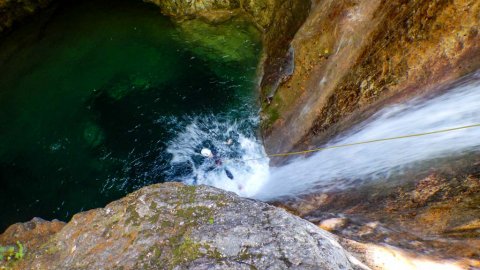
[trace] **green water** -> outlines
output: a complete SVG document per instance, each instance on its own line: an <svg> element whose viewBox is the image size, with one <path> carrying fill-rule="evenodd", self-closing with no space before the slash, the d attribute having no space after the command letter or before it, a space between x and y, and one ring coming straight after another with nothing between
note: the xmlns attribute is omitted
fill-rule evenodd
<svg viewBox="0 0 480 270"><path fill-rule="evenodd" d="M260 50L260 36L251 25L238 21L221 26L211 26L194 21L177 28L168 18L161 16L157 7L137 1L91 1L64 2L45 11L0 40L0 184L0 229L14 222L25 221L37 216L47 219L57 218L65 221L78 211L99 207L144 185L164 181L162 174L169 157L163 154L167 143L175 135L171 126L176 124L174 120L186 115L213 114L225 114L240 118L249 116L256 110L254 89L256 68Z"/></svg>

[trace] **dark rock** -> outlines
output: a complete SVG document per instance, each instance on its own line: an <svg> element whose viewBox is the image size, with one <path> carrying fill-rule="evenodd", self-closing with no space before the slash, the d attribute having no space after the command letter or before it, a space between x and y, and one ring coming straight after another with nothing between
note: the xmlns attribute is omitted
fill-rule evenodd
<svg viewBox="0 0 480 270"><path fill-rule="evenodd" d="M1 33L10 28L13 24L38 11L39 9L44 8L50 4L54 0L0 0L0 33Z"/></svg>

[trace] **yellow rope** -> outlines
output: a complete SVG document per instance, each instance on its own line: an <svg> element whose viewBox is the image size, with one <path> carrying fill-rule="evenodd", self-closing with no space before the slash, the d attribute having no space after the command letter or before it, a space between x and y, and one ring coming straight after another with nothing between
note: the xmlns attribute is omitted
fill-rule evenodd
<svg viewBox="0 0 480 270"><path fill-rule="evenodd" d="M374 143L402 139L425 136L429 135L449 132L478 127L480 127L480 124L475 124L471 125L458 127L422 133L405 135L387 138L358 142L346 144L330 146L301 151L293 152L289 152L273 154L269 154L265 156L257 158L242 160L243 161L249 161L262 159L272 157L281 157L295 155L299 155L331 149L350 147L353 146Z"/></svg>

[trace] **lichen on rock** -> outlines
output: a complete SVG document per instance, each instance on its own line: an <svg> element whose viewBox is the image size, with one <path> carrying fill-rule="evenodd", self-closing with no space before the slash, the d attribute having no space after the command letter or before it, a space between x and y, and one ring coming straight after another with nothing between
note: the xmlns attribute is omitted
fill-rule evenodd
<svg viewBox="0 0 480 270"><path fill-rule="evenodd" d="M25 258L14 269L230 269L353 269L357 267L352 261L352 257L337 243L335 237L312 224L292 215L281 209L257 201L240 198L234 194L211 187L201 186L197 187L174 183L167 183L146 187L102 208L76 214L68 224L47 223L53 229L44 234L33 233L38 227L20 224L12 225L0 238L0 244L8 244L20 238L25 244L28 252ZM35 241L37 237L42 237L40 241Z"/></svg>

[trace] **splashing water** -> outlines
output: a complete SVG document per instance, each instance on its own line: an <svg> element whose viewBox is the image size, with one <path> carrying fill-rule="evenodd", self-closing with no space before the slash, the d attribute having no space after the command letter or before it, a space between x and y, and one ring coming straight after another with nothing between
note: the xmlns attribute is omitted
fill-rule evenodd
<svg viewBox="0 0 480 270"><path fill-rule="evenodd" d="M235 192L241 196L250 197L263 200L269 200L337 189L344 189L370 181L386 179L391 175L400 175L408 169L427 161L469 153L480 150L480 127L427 136L403 139L322 151L307 157L297 157L284 166L268 168L269 158L255 159L266 155L261 142L256 139L253 131L258 119L250 118L241 122L231 121L232 117L207 115L187 119L175 139L170 142L167 150L172 156L168 171L171 180L179 180L189 184L204 184ZM447 91L432 97L417 98L410 101L385 108L354 128L349 132L331 140L326 146L346 144L452 128L480 123L480 72L467 77ZM223 160L223 166L217 167L213 161L200 156L202 147L213 148ZM236 177L231 181L224 172L225 167ZM231 137L235 142L232 146L224 143Z"/></svg>
<svg viewBox="0 0 480 270"><path fill-rule="evenodd" d="M271 168L269 179L254 197L265 200L298 195L314 192L348 188L370 180L386 179L390 175L399 175L406 169L425 161L455 156L478 151L480 147L480 127L427 136L404 139L323 151L317 153L307 158L297 158L286 165L278 168ZM375 139L386 138L452 128L480 123L480 71L466 78L446 92L430 99L419 98L383 109L349 133L330 141L327 145L334 145L347 144Z"/></svg>
<svg viewBox="0 0 480 270"><path fill-rule="evenodd" d="M179 122L181 129L170 143L166 150L172 157L166 173L168 181L181 181L188 184L202 184L214 186L222 189L234 192L242 196L250 197L257 193L264 182L268 180L268 160L263 159L257 160L250 159L265 155L262 144L256 139L253 131L259 118L251 117L244 120L236 121L225 115L203 115L195 117L187 117ZM202 148L208 148L214 151L215 155L221 160L221 164L216 164L215 160L203 157L200 153ZM230 171L235 179L229 179L225 171ZM227 142L231 140L231 145Z"/></svg>

